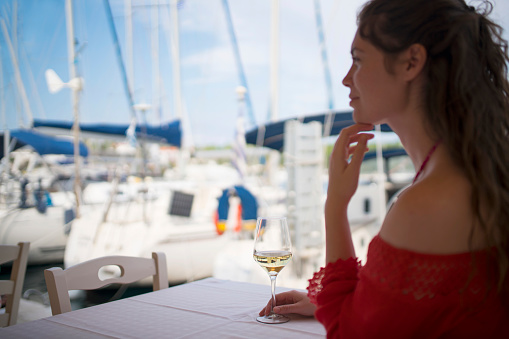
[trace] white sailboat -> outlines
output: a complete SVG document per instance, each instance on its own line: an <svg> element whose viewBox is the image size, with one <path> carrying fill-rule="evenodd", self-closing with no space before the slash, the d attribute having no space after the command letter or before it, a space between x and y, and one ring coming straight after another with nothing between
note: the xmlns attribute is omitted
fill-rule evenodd
<svg viewBox="0 0 509 339"><path fill-rule="evenodd" d="M31 243L28 261L29 265L61 262L63 259L65 246L70 225L73 215L73 198L71 193L63 191L49 192L48 188L53 177L52 173L45 168L32 169L23 174L14 170L20 159L41 159L40 155L31 150L18 150L10 154L15 160L0 181L0 244L16 244L21 241L27 241Z"/></svg>
<svg viewBox="0 0 509 339"><path fill-rule="evenodd" d="M102 183L111 194L105 204L91 208L73 221L65 253L64 264L68 266L99 256L114 255L150 256L151 251L160 251L166 253L168 265L168 280L173 284L189 281L211 276L215 254L223 247L228 237L218 234L214 220L214 214L217 208L217 200L223 189L232 185L236 176L231 167L212 164L205 164L196 165L186 164L185 170L179 169L172 178L155 179L147 177L136 182L118 183ZM172 7L174 30L178 24L176 15L176 1L172 1ZM89 185L84 192L84 202L90 192L98 185ZM124 199L118 199L120 192L130 192L122 195ZM176 104L181 105L179 97Z"/></svg>
<svg viewBox="0 0 509 339"><path fill-rule="evenodd" d="M10 38L7 25L4 19L0 18L0 26L10 57L16 80L17 89L23 103L23 108L28 120L27 125L15 130L9 130L7 126L3 103L5 98L0 98L2 102L2 119L4 124L2 162L0 173L0 244L16 244L21 241L27 241L31 243L28 260L28 264L40 264L58 262L62 261L69 228L69 223L73 216L73 205L72 196L63 190L50 192L57 176L52 167L44 157L48 154L68 154L69 148L74 146L71 142L37 133L31 129L33 122L32 114L20 72L17 54ZM82 154L85 150L84 144L76 143L74 147ZM0 78L3 82L2 66L0 62ZM4 86L0 85L0 89L4 90Z"/></svg>

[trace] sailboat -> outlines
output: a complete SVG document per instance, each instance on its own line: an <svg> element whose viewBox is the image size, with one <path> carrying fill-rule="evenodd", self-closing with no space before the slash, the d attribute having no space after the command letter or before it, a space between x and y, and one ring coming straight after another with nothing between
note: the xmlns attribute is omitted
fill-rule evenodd
<svg viewBox="0 0 509 339"><path fill-rule="evenodd" d="M57 174L53 171L54 165L47 162L43 157L49 154L72 154L73 146L72 142L49 136L30 130L13 130L9 133L13 150L8 147L9 154L2 154L4 162L0 184L0 244L16 244L21 241L29 241L31 245L28 261L29 265L59 262L63 260L64 252L71 221L74 216L74 203L72 194L59 187ZM84 156L88 150L82 143L81 151ZM13 161L6 161L9 157Z"/></svg>
<svg viewBox="0 0 509 339"><path fill-rule="evenodd" d="M39 133L33 129L33 120L29 103L20 72L18 59L11 41L5 20L0 17L0 27L9 52L16 80L17 89L23 105L24 111L28 119L28 123L12 130L7 128L5 112L1 111L4 126L2 136L0 179L0 244L8 244L12 245L22 241L27 241L31 243L28 260L28 264L39 264L61 262L63 258L70 222L74 216L74 206L73 197L62 187L58 185L59 179L53 163L49 162L46 156L53 155L65 156L73 154L75 148L79 156L87 156L88 150L82 142L74 143L66 139ZM5 99L2 92L1 102ZM0 76L2 66L0 62ZM4 81L1 75L0 80ZM4 89L3 84L0 88Z"/></svg>
<svg viewBox="0 0 509 339"><path fill-rule="evenodd" d="M218 231L214 217L217 207L217 198L221 195L224 188L233 186L236 175L235 170L229 166L213 164L186 164L185 170L177 170L162 178L154 178L147 176L130 177L126 182L122 182L118 177L110 183L92 184L87 186L83 193L83 201L87 200L87 192L101 185L105 187L109 194L105 203L91 206L73 221L65 252L64 265L69 266L100 256L113 255L150 256L150 252L159 251L166 253L168 266L168 279L171 284L175 284L211 276L215 254L220 251L228 240L227 236ZM150 137L155 135L144 124L136 125L137 132L134 136L138 143L152 141ZM126 93L130 97L131 107L135 106L128 88ZM127 81L127 76L122 60L121 69ZM80 131L92 132L80 124ZM104 274L115 274L115 272L105 270ZM172 10L176 12L176 1ZM113 20L110 9L109 20ZM126 88L130 85L126 80ZM120 52L116 55L121 59ZM180 136L177 145L180 146Z"/></svg>

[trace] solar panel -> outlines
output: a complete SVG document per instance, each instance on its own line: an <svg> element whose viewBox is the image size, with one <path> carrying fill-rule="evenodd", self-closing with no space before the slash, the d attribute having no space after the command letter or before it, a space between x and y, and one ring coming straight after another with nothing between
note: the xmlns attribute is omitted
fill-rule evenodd
<svg viewBox="0 0 509 339"><path fill-rule="evenodd" d="M174 191L173 196L170 203L169 214L172 215L182 216L186 217L190 217L194 198L194 195L185 193L178 191Z"/></svg>

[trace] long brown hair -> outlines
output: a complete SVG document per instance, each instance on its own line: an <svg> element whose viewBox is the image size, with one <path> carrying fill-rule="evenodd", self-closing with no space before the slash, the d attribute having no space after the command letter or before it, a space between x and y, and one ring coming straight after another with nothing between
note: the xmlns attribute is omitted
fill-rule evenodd
<svg viewBox="0 0 509 339"><path fill-rule="evenodd" d="M472 186L471 204L474 215L484 234L488 247L496 249L493 259L498 268L498 289L507 291L506 280L509 264L509 86L507 78L508 44L502 37L502 28L488 18L494 6L488 1L483 1L479 8L470 7L462 0L371 0L363 7L358 17L360 35L386 54L388 62L416 42L425 47L428 55L425 71L427 75L422 104L426 111L427 129L436 139L442 140L458 166L464 170ZM474 228L472 228L470 240L471 248Z"/></svg>

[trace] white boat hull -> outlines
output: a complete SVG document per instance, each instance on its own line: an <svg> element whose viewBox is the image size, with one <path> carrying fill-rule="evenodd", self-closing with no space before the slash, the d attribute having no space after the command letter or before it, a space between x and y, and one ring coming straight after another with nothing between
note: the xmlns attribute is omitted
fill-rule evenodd
<svg viewBox="0 0 509 339"><path fill-rule="evenodd" d="M168 268L168 279L171 285L212 276L215 256L225 245L227 237L218 235L213 219L214 206L200 206L200 200L196 199L197 206L193 206L201 210L189 217L182 217L168 214L168 207L170 203L170 191L166 188L147 201L141 200L118 202L111 205L106 220L104 220L104 206L100 205L88 212L84 212L82 217L75 219L72 224L65 255L64 265L68 267L93 258L109 255L122 255L146 257L150 257L152 252L165 252ZM204 201L218 203L213 199L204 199ZM149 279L141 282L141 284L150 283ZM218 195L216 191L211 191L214 197Z"/></svg>
<svg viewBox="0 0 509 339"><path fill-rule="evenodd" d="M65 214L66 208L59 206L49 206L44 214L40 213L34 207L22 209L18 208L13 209L6 212L0 221L0 244L5 245L13 245L19 242L30 242L30 248L28 262L29 265L62 262L64 257L64 252L68 236L68 231L65 224Z"/></svg>

